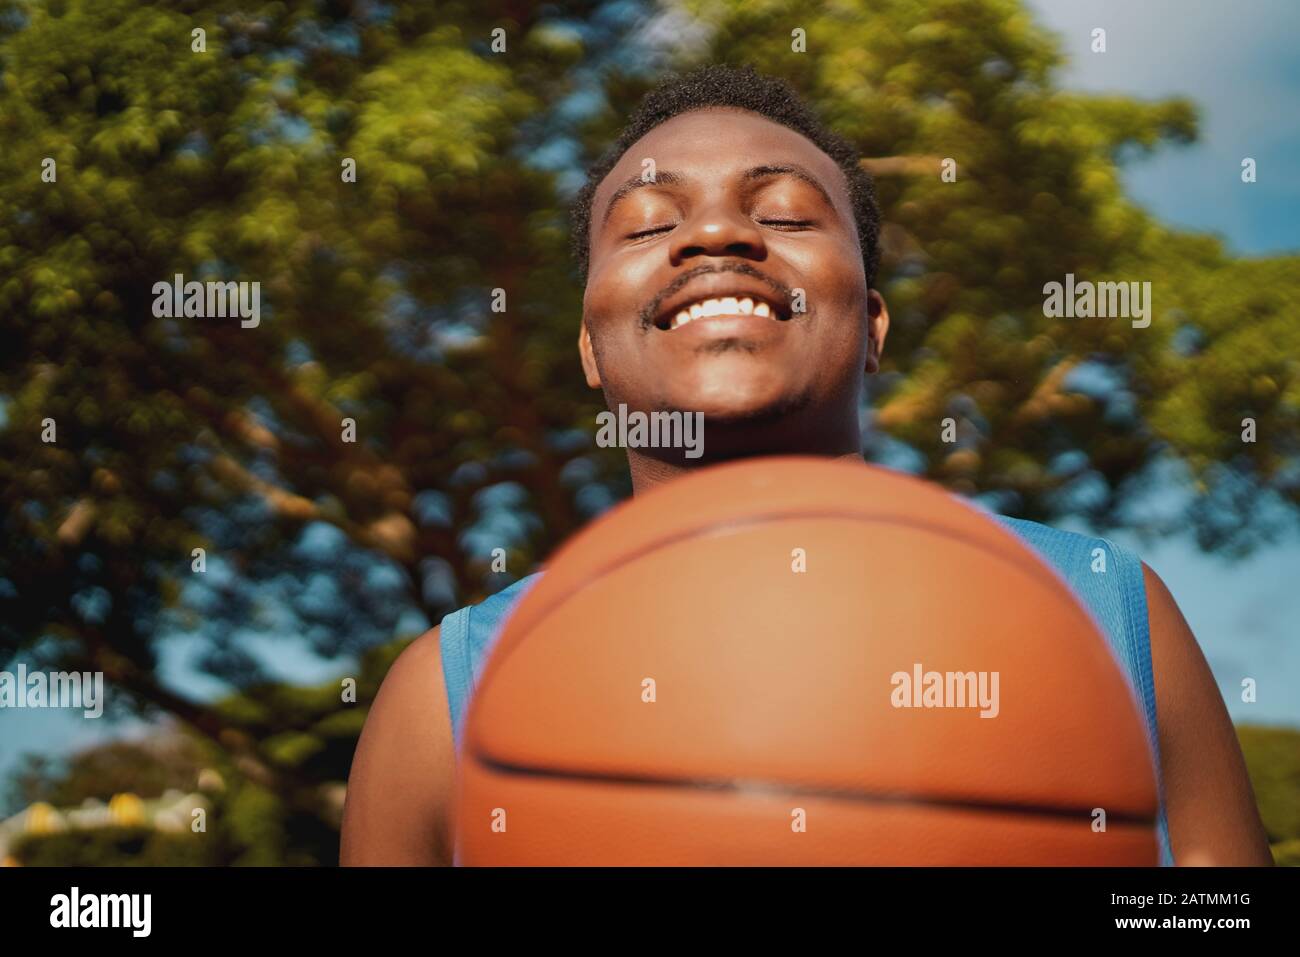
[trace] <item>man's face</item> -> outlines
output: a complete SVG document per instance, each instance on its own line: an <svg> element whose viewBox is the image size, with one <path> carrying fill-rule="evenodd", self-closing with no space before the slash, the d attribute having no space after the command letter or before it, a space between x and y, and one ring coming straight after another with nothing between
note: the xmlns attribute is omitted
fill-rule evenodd
<svg viewBox="0 0 1300 957"><path fill-rule="evenodd" d="M641 411L676 410L704 412L707 424L755 425L769 436L786 428L789 439L851 429L856 448L858 399L863 371L874 371L888 321L880 298L868 289L845 178L834 161L801 134L752 112L714 108L686 113L664 122L634 144L597 188L592 205L589 275L585 291L580 348L589 385L603 388L608 404ZM643 183L644 160L654 161L654 183Z"/></svg>

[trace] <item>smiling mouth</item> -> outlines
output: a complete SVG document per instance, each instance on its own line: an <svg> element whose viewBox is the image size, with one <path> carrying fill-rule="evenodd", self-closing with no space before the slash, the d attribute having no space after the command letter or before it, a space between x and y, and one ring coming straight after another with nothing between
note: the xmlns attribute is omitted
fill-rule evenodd
<svg viewBox="0 0 1300 957"><path fill-rule="evenodd" d="M672 313L667 313L657 319L654 324L660 330L671 331L695 321L720 317L751 317L776 321L785 321L788 317L779 306L761 297L750 295L701 298L682 307Z"/></svg>

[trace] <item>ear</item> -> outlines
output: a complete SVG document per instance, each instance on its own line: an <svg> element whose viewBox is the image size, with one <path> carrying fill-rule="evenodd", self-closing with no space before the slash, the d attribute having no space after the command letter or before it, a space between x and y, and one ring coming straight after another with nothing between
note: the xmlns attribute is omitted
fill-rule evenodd
<svg viewBox="0 0 1300 957"><path fill-rule="evenodd" d="M888 309L882 295L876 289L870 289L868 295L868 350L865 371L873 374L879 371L881 357L889 327L889 318Z"/></svg>
<svg viewBox="0 0 1300 957"><path fill-rule="evenodd" d="M601 381L588 329L584 320L581 324L578 340L578 347L582 365L587 383L590 388L597 389L601 388Z"/></svg>

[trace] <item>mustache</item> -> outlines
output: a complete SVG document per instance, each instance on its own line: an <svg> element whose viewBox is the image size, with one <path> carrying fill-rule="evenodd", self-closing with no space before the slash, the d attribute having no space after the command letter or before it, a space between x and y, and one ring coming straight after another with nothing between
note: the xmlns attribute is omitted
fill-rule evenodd
<svg viewBox="0 0 1300 957"><path fill-rule="evenodd" d="M788 308L792 298L791 287L766 275L747 263L738 263L716 267L700 265L678 276L643 308L640 315L640 321L643 328L649 328L661 310L663 302L676 293L688 283L699 276L716 273L736 273L756 278L768 286L779 298L778 303Z"/></svg>

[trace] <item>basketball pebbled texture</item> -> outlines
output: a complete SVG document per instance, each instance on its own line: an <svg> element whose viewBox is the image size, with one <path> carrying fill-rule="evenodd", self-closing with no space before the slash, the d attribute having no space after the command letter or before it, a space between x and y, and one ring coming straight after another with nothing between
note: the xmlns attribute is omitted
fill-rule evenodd
<svg viewBox="0 0 1300 957"><path fill-rule="evenodd" d="M565 544L505 623L470 704L457 784L457 855L462 864L586 865L779 864L1156 864L1156 779L1138 705L1104 638L1065 584L1031 549L992 519L934 485L856 462L791 457L755 459L705 469L622 504ZM892 675L923 671L998 673L997 715L982 719L978 707L897 707ZM806 572L792 571L795 548L805 556ZM1097 809L1105 811L1105 831L1094 830ZM654 702L644 701L647 678L653 681Z"/></svg>

